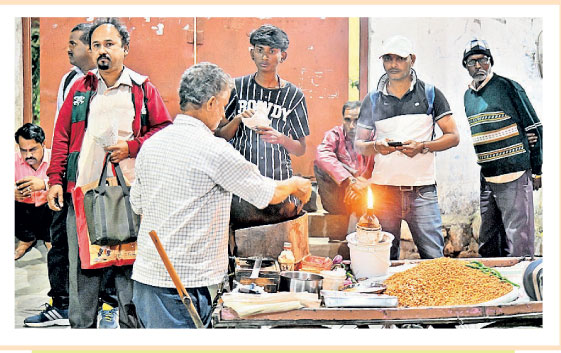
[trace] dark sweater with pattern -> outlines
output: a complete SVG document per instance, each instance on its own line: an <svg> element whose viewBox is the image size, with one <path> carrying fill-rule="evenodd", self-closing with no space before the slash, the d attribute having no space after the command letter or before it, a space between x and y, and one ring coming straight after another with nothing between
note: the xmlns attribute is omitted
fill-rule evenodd
<svg viewBox="0 0 561 353"><path fill-rule="evenodd" d="M486 85L477 91L470 88L464 93L464 104L471 131L473 143L482 174L486 177L491 177L531 169L533 174L541 175L541 171L543 158L542 153L542 126L523 88L516 82L493 73L493 76ZM526 132L534 132L538 137L538 142L530 149L526 136Z"/></svg>

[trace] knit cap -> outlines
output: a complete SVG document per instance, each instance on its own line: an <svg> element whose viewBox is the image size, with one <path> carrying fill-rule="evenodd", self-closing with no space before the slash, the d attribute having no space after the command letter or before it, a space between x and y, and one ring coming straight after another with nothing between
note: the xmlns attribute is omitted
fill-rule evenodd
<svg viewBox="0 0 561 353"><path fill-rule="evenodd" d="M468 42L464 50L462 63L465 68L466 66L468 57L475 54L483 54L489 57L492 65L494 65L494 60L487 42L484 40L475 38Z"/></svg>

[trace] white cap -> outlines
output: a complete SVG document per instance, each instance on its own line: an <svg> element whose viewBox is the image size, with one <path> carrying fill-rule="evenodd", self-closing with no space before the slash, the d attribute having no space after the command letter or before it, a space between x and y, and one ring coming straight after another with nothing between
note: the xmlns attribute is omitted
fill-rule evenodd
<svg viewBox="0 0 561 353"><path fill-rule="evenodd" d="M413 45L411 41L407 38L401 35L397 35L391 37L384 41L382 48L382 54L380 57L387 54L394 54L404 58L408 56L413 53Z"/></svg>

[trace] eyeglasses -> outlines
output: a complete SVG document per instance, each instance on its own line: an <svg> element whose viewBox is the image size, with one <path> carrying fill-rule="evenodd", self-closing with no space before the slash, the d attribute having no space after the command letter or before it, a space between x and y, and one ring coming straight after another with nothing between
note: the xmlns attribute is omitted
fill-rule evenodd
<svg viewBox="0 0 561 353"><path fill-rule="evenodd" d="M466 62L466 65L471 67L475 66L476 62L477 62L481 65L485 65L489 64L490 60L490 58L485 56L478 59L471 59Z"/></svg>

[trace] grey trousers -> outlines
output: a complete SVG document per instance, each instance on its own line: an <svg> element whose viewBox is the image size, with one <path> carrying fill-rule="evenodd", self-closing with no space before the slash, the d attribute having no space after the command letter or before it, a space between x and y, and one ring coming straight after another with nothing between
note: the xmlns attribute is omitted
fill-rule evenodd
<svg viewBox="0 0 561 353"><path fill-rule="evenodd" d="M97 328L98 299L102 288L103 274L110 268L94 269L89 270L81 268L81 264L79 256L75 213L73 202L69 202L68 207L67 222L66 220L67 229L69 265L69 320L72 328ZM127 266L116 266L112 267L115 283L119 312L119 322L120 328L138 328L138 322L134 306L132 302L133 288L133 282L131 278L132 272L132 265Z"/></svg>
<svg viewBox="0 0 561 353"><path fill-rule="evenodd" d="M482 220L479 238L479 252L482 257L529 256L534 256L534 221L533 190L531 170L527 170L520 178L511 182L500 184L487 182L481 176L480 212Z"/></svg>

